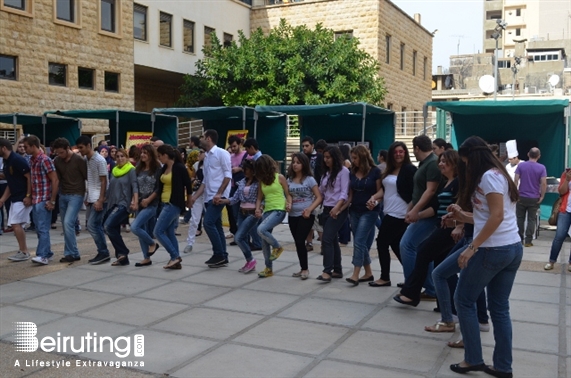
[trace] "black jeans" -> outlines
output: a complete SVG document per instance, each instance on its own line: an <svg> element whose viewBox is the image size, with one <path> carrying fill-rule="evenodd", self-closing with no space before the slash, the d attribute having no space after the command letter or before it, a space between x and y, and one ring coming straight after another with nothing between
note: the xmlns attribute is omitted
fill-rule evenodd
<svg viewBox="0 0 571 378"><path fill-rule="evenodd" d="M438 228L424 241L420 244L418 250L414 268L401 290L401 294L414 301L419 300L423 285L427 276L430 264L437 259L440 263L446 257L455 244L451 236L452 228Z"/></svg>
<svg viewBox="0 0 571 378"><path fill-rule="evenodd" d="M292 236L294 240L298 257L300 264L301 270L308 270L308 253L307 248L305 242L306 238L310 231L314 223L315 216L313 215L306 219L302 216L288 218L288 223Z"/></svg>
<svg viewBox="0 0 571 378"><path fill-rule="evenodd" d="M327 213L325 222L323 226L323 232L321 245L323 256L324 273L331 275L332 271L336 273L342 274L341 257L341 252L338 239L338 232L348 217L348 210L346 209L340 213L338 215L336 219L332 218L328 213L331 209L330 207L324 207L324 213Z"/></svg>
<svg viewBox="0 0 571 378"><path fill-rule="evenodd" d="M385 215L378 234L377 241L377 247L381 270L381 274L380 279L384 281L390 281L390 269L391 259L389 250L389 246L401 262L400 251L400 241L408 226L408 224L402 219L396 218L389 215Z"/></svg>

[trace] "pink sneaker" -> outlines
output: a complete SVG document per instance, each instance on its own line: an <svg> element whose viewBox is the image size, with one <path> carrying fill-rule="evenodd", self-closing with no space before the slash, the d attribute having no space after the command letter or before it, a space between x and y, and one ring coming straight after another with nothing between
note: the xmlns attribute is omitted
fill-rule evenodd
<svg viewBox="0 0 571 378"><path fill-rule="evenodd" d="M256 270L256 261L257 260L253 259L252 260L246 263L239 271L246 274Z"/></svg>

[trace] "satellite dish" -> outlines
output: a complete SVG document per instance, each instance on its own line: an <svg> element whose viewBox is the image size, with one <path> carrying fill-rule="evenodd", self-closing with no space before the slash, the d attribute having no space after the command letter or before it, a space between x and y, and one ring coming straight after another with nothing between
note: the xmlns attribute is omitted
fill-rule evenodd
<svg viewBox="0 0 571 378"><path fill-rule="evenodd" d="M554 74L548 79L548 83L552 86L550 87L555 87L559 82L560 81L560 77L558 75Z"/></svg>
<svg viewBox="0 0 571 378"><path fill-rule="evenodd" d="M490 75L483 75L479 80L479 88L485 93L494 93L494 77Z"/></svg>

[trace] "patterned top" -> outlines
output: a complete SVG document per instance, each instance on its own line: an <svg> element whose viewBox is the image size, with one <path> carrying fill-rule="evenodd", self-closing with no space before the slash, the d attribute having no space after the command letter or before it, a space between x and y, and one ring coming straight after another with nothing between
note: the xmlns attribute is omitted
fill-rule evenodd
<svg viewBox="0 0 571 378"><path fill-rule="evenodd" d="M230 198L230 205L233 205L239 202L242 205L247 203L256 205L256 203L258 192L258 181L253 181L250 186L248 196L244 196L244 188L246 184L247 179L245 178L238 182L238 188L234 194L232 198Z"/></svg>
<svg viewBox="0 0 571 378"><path fill-rule="evenodd" d="M41 202L50 200L52 193L52 184L48 176L49 173L55 171L55 167L53 163L46 154L41 151L35 158L31 157L31 173L32 195L32 200L33 204L37 204Z"/></svg>

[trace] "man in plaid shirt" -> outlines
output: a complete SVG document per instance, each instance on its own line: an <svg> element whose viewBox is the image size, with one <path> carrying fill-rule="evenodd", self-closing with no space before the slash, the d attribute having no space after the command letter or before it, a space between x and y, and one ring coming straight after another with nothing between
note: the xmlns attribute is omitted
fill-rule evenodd
<svg viewBox="0 0 571 378"><path fill-rule="evenodd" d="M38 239L38 245L36 251L36 257L32 259L32 262L44 265L48 265L49 259L53 256L50 239L51 213L55 206L59 183L53 162L46 156L41 148L39 139L32 135L24 138L24 144L27 154L31 155L32 202L33 206L32 212Z"/></svg>

